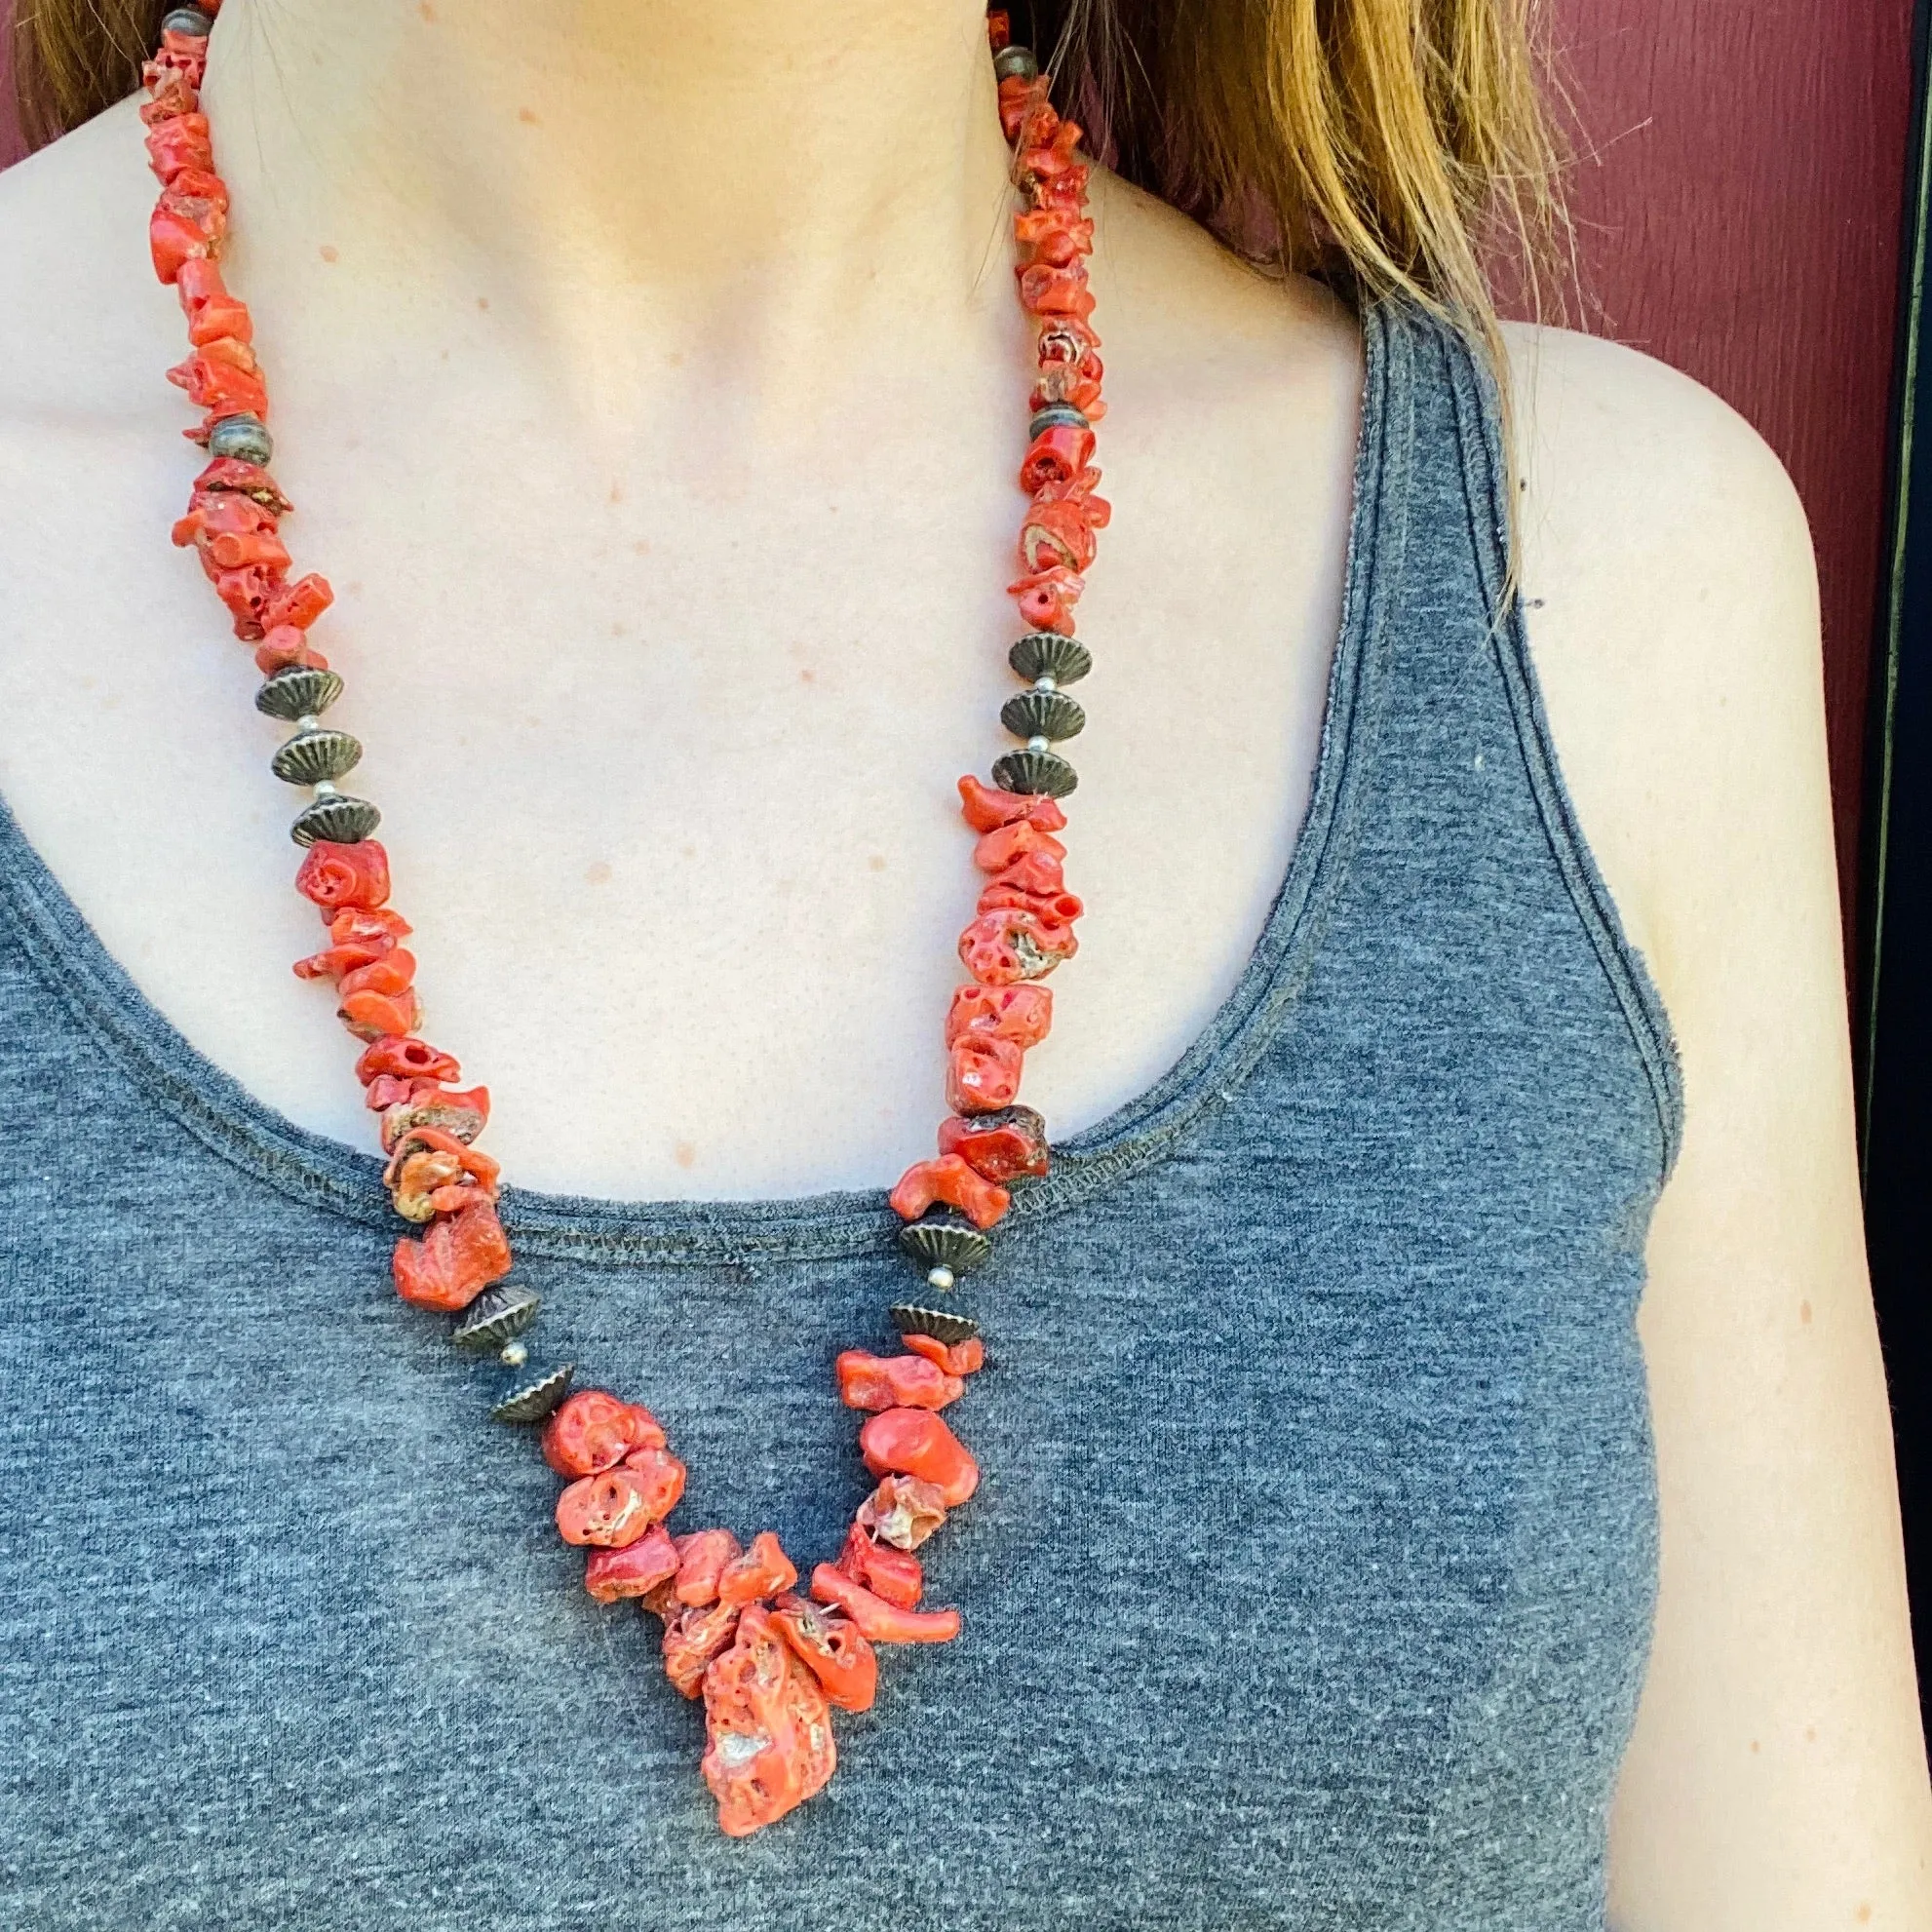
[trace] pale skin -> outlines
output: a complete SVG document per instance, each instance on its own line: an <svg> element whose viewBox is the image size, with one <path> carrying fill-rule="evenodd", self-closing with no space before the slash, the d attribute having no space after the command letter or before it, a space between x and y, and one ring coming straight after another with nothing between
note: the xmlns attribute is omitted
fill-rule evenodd
<svg viewBox="0 0 1932 1932"><path fill-rule="evenodd" d="M1005 266L1003 160L975 0L864 0L839 15L788 0L581 0L540 32L526 5L230 0L207 97L237 215L230 280L256 311L298 563L329 574L340 599L318 636L351 682L337 717L369 746L358 785L382 801L437 1037L495 1095L489 1146L525 1186L622 1197L790 1195L884 1184L928 1146L940 1087L936 1032L967 888L949 780L985 764L999 695L1024 342ZM1636 1932L1932 1926L1931 1828L1913 1692L1885 1399L1862 1257L1812 567L1799 504L1752 430L1689 380L1629 352L1560 331L1515 328L1525 595L1560 755L1589 839L1676 1024L1688 1092L1684 1149L1652 1226L1642 1327L1659 1451L1664 1557L1654 1658L1612 1821L1612 1923ZM196 462L162 370L183 353L179 312L146 268L140 129L124 105L0 179L0 471L10 482L0 542L0 790L81 910L169 1021L257 1096L311 1130L368 1144L331 1003L288 973L318 929L289 888L291 793L269 777L251 669L191 560L165 541ZM1027 1092L1064 1135L1102 1117L1171 1065L1233 984L1280 879L1306 793L1337 611L1361 367L1354 323L1313 284L1259 279L1157 202L1101 177L1095 280L1107 357L1106 492L1117 507L1081 618L1102 653L1079 757L1074 880L1092 908Z"/></svg>

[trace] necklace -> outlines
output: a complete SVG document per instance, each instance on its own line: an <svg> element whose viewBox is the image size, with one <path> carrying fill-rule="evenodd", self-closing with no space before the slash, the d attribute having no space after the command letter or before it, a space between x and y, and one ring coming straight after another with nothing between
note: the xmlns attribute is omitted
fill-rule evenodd
<svg viewBox="0 0 1932 1932"><path fill-rule="evenodd" d="M408 923L389 906L390 876L375 805L337 788L362 757L357 739L320 721L344 685L307 635L332 599L325 578L293 577L278 526L291 507L269 475L268 400L247 307L225 289L218 266L229 209L198 97L216 0L168 13L155 58L144 66L146 147L163 189L149 225L153 263L186 314L191 354L168 375L205 414L188 436L210 454L172 538L194 549L262 675L255 707L294 728L270 760L275 777L312 792L290 831L305 852L294 884L322 912L329 942L293 971L335 985L340 1020L365 1045L356 1068L388 1159L383 1179L397 1213L422 1232L398 1239L391 1265L403 1300L454 1315L453 1343L498 1357L511 1372L490 1412L503 1423L542 1425L541 1454L566 1483L555 1510L560 1536L588 1549L585 1588L603 1604L633 1599L662 1618L664 1669L679 1690L707 1707L703 1772L726 1835L748 1835L823 1789L835 1764L831 1709L867 1710L875 1695L878 1644L947 1642L959 1633L958 1611L924 1609L921 1546L977 1488L978 1464L942 1416L985 1361L978 1322L952 1298L959 1276L985 1263L1014 1182L1047 1174L1045 1121L1017 1101L1024 1053L1049 1031L1052 993L1039 982L1073 951L1081 902L1063 886L1063 808L1076 774L1053 747L1081 731L1085 714L1064 689L1091 668L1072 617L1107 511L1092 462L1102 374L1084 262L1092 241L1078 126L1056 115L1033 54L1011 42L1006 14L987 14L1003 130L1014 150L1019 296L1037 332L1018 579L1008 587L1029 631L1008 652L1023 688L1003 704L1000 721L1024 744L994 761L991 784L958 781L976 866L989 876L957 947L971 980L955 990L946 1020L948 1106L934 1157L909 1167L889 1195L923 1289L888 1310L905 1353L842 1352L833 1366L841 1401L866 1414L858 1448L877 1486L859 1509L837 1559L816 1565L802 1594L797 1569L769 1530L743 1548L728 1528L669 1531L687 1473L650 1410L601 1389L575 1386L576 1365L532 1363L526 1340L540 1297L509 1280L512 1255L497 1214L498 1165L474 1144L489 1114L486 1088L458 1088L459 1063L424 1039Z"/></svg>

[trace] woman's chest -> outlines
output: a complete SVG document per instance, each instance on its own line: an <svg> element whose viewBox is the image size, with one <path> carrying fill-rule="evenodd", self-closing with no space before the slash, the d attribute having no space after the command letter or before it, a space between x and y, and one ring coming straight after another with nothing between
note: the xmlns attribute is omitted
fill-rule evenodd
<svg viewBox="0 0 1932 1932"><path fill-rule="evenodd" d="M426 1007L426 1032L496 1095L491 1147L528 1184L620 1196L777 1192L885 1180L923 1147L941 1103L940 1022L978 888L952 783L1008 749L1011 528L998 439L960 431L988 473L881 485L878 470L919 470L889 436L872 454L759 478L733 459L626 445L555 451L511 424L482 436L446 397L420 400L408 449L384 448L375 424L300 421L298 395L280 476L299 506L284 526L297 567L323 570L337 598L314 633L348 687L328 717L364 748L346 787L377 801ZM272 1106L324 1133L361 1140L358 1099L328 994L289 972L318 942L285 827L304 798L267 771L279 734L250 704L258 677L188 554L166 543L193 469L157 431L52 473L41 507L59 543L9 538L8 724L0 739L0 791L109 948L184 1034ZM1338 598L1337 483L1268 481L1242 544L1126 439L1109 539L1085 608L1096 668L1082 685L1067 881L1087 907L1080 957L1062 974L1054 1043L1034 1056L1028 1095L1064 1132L1105 1114L1174 1062L1234 982L1281 877L1311 770ZM71 532L88 529L83 591Z"/></svg>

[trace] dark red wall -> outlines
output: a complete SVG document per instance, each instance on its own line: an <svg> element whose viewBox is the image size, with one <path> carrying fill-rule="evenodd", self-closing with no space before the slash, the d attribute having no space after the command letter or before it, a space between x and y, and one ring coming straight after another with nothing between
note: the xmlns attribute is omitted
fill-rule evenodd
<svg viewBox="0 0 1932 1932"><path fill-rule="evenodd" d="M1854 896L1868 674L1883 540L1887 438L1902 195L1910 114L1912 6L1909 0L1553 0L1557 63L1574 102L1576 163L1570 181L1588 326L1678 366L1721 394L1764 434L1792 473L1812 521L1823 594L1827 689L1841 877L1849 924Z"/></svg>
<svg viewBox="0 0 1932 1932"><path fill-rule="evenodd" d="M1569 184L1581 257L1584 322L1681 367L1718 391L1758 427L1790 468L1812 518L1822 577L1833 766L1838 808L1840 868L1848 909L1853 901L1868 670L1880 556L1900 210L1910 105L1911 0L1551 0L1558 69L1574 105L1576 162ZM0 165L19 151L12 127L0 112Z"/></svg>

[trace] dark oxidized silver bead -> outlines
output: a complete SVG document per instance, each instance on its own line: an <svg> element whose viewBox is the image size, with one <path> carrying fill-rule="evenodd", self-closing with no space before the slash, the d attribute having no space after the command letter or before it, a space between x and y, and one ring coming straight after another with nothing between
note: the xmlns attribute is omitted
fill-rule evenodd
<svg viewBox="0 0 1932 1932"><path fill-rule="evenodd" d="M172 10L161 20L162 31L202 38L209 37L213 22L210 17L196 8L184 7Z"/></svg>
<svg viewBox="0 0 1932 1932"><path fill-rule="evenodd" d="M1016 736L1025 739L1066 740L1078 734L1086 721L1083 708L1073 699L1057 691L1028 690L1015 695L1003 705L1000 715L1002 725Z"/></svg>
<svg viewBox="0 0 1932 1932"><path fill-rule="evenodd" d="M273 756L270 767L277 778L291 785L313 785L338 778L352 770L361 759L363 748L353 734L327 727L300 732L284 743Z"/></svg>
<svg viewBox="0 0 1932 1932"><path fill-rule="evenodd" d="M928 1334L950 1346L969 1339L980 1332L978 1321L964 1314L914 1303L898 1303L889 1308L889 1316L899 1333Z"/></svg>
<svg viewBox="0 0 1932 1932"><path fill-rule="evenodd" d="M946 1266L958 1275L983 1265L991 1256L992 1245L987 1236L967 1217L947 1211L936 1211L902 1227L899 1237L900 1248L925 1267Z"/></svg>
<svg viewBox="0 0 1932 1932"><path fill-rule="evenodd" d="M1002 790L1021 794L1062 797L1071 792L1077 786L1077 775L1070 763L1051 751L1030 748L1002 755L992 766L993 781Z"/></svg>
<svg viewBox="0 0 1932 1932"><path fill-rule="evenodd" d="M1079 409L1070 404L1051 404L1034 413L1029 420L1029 440L1036 439L1048 430L1057 427L1091 428L1089 418Z"/></svg>
<svg viewBox="0 0 1932 1932"><path fill-rule="evenodd" d="M210 456L240 459L259 466L268 464L273 454L272 439L262 421L251 412L222 417L212 426L208 445Z"/></svg>
<svg viewBox="0 0 1932 1932"><path fill-rule="evenodd" d="M492 1418L506 1423L528 1424L543 1421L558 1408L568 1391L574 1375L574 1365L563 1366L534 1372L526 1371L512 1378L506 1393L491 1409Z"/></svg>
<svg viewBox="0 0 1932 1932"><path fill-rule="evenodd" d="M536 1317L542 1301L534 1291L504 1281L486 1288L467 1308L451 1330L451 1341L458 1347L480 1351L498 1349L527 1329Z"/></svg>
<svg viewBox="0 0 1932 1932"><path fill-rule="evenodd" d="M380 823L380 812L372 802L346 794L333 793L316 798L290 825L290 839L305 847L319 839L335 843L356 843L370 836Z"/></svg>
<svg viewBox="0 0 1932 1932"><path fill-rule="evenodd" d="M1011 43L993 56L993 66L996 79L1000 81L1016 78L1030 81L1038 76L1039 68L1036 57L1030 49Z"/></svg>
<svg viewBox="0 0 1932 1932"><path fill-rule="evenodd" d="M1044 676L1051 676L1061 685L1070 684L1087 676L1092 668L1092 657L1087 647L1075 638L1049 632L1037 632L1022 638L1009 650L1009 663L1017 675L1030 682Z"/></svg>
<svg viewBox="0 0 1932 1932"><path fill-rule="evenodd" d="M257 710L268 715L290 722L322 714L340 697L344 682L333 670L291 664L270 676L258 688L254 701Z"/></svg>

